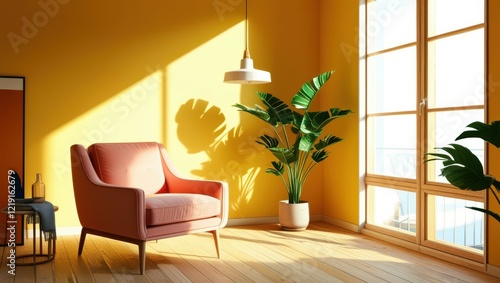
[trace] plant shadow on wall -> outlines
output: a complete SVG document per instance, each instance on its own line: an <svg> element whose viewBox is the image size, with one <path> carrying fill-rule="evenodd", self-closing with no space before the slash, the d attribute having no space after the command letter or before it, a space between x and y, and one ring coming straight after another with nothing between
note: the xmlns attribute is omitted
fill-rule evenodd
<svg viewBox="0 0 500 283"><path fill-rule="evenodd" d="M220 108L216 106L209 106L209 102L199 99L190 99L182 105L176 115L177 133L179 140L187 149L189 154L203 154L207 155L207 161L200 163L201 167L192 170L191 174L207 179L228 181L230 192L230 210L237 214L236 217L243 216L254 193L253 189L261 167L257 160L264 160L260 156L266 153L252 140L248 142L249 136L243 136L244 129L240 126L227 130L226 119Z"/></svg>

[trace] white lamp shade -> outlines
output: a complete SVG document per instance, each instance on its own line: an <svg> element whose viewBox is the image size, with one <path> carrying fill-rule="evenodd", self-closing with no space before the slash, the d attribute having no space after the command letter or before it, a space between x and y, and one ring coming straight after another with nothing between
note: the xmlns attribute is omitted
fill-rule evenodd
<svg viewBox="0 0 500 283"><path fill-rule="evenodd" d="M250 58L242 58L241 61L239 70L230 71L225 73L224 80L225 83L246 84L260 84L267 83L271 82L271 76L269 72L261 70L255 69L253 67L253 60Z"/></svg>

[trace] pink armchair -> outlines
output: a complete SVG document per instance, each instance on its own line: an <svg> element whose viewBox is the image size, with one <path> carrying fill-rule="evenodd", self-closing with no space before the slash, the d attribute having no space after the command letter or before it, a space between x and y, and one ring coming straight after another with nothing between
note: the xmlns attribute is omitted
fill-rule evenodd
<svg viewBox="0 0 500 283"><path fill-rule="evenodd" d="M87 233L137 244L139 248L140 274L144 274L146 254L145 250L147 241L201 232L210 231L213 235L218 258L220 255L218 230L226 225L228 217L228 183L217 181L182 179L174 168L163 145L153 142L139 142L137 143L100 143L91 145L88 149L78 144L71 146L72 174L75 198L78 215L82 228L78 252L81 255Z"/></svg>

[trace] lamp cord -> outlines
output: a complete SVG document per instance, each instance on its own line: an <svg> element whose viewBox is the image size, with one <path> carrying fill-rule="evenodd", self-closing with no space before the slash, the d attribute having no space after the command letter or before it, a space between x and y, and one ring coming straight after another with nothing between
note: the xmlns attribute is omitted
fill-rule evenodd
<svg viewBox="0 0 500 283"><path fill-rule="evenodd" d="M245 24L246 32L245 30L246 36L246 48L248 51L248 44L249 46L248 39L248 0L246 0L245 15L245 20L246 18Z"/></svg>

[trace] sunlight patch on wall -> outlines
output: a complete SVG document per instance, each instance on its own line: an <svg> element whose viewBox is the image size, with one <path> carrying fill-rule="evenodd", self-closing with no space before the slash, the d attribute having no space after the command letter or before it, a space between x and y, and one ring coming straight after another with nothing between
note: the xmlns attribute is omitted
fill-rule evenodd
<svg viewBox="0 0 500 283"><path fill-rule="evenodd" d="M166 70L166 82L167 94L165 103L166 115L166 147L178 170L186 177L227 181L230 189L230 218L244 217L252 208L250 204L255 195L256 178L261 172L261 167L256 165L263 151L254 141L254 137L244 133L240 120L240 113L233 105L241 100L242 89L240 85L223 83L224 73L228 71L238 69L244 50L244 22L241 22L169 64Z"/></svg>
<svg viewBox="0 0 500 283"><path fill-rule="evenodd" d="M162 117L162 111L161 107L163 100L162 79L161 72L157 71L139 81L128 88L83 113L75 119L48 135L44 143L44 152L46 152L47 160L54 160L51 171L55 173L58 180L66 180L70 174L70 166L69 149L72 144L80 143L87 147L92 143L101 142L144 141L157 141L161 139ZM63 148L68 150L61 150Z"/></svg>
<svg viewBox="0 0 500 283"><path fill-rule="evenodd" d="M239 114L232 105L239 100L240 87L223 83L224 72L233 69L237 69L243 52L244 40L244 22L241 22L169 64L166 69L166 82L167 94L165 103L166 131L166 146L173 159L182 162L178 166L180 171L186 174L200 164L211 161L211 150L219 143L227 138L227 132L239 123ZM217 176L220 172L211 172L211 176Z"/></svg>

